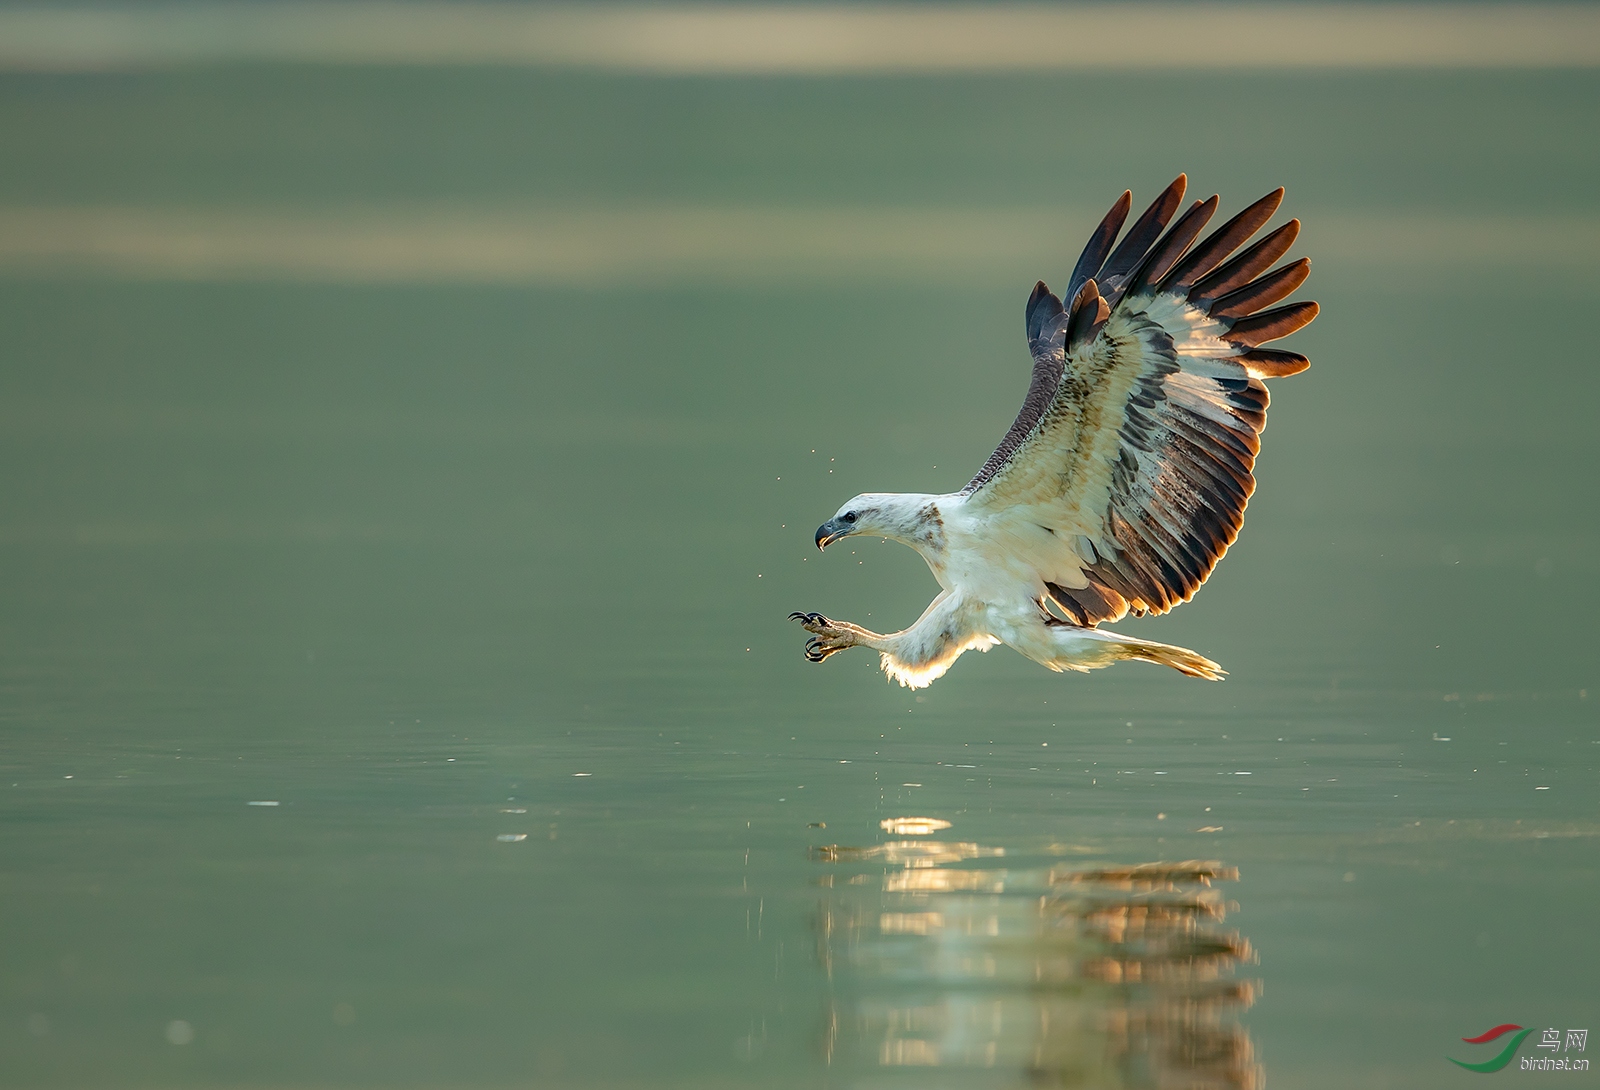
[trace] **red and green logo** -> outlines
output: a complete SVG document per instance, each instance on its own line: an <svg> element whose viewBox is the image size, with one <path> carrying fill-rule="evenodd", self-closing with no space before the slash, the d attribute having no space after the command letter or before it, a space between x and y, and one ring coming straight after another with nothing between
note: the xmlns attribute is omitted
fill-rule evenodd
<svg viewBox="0 0 1600 1090"><path fill-rule="evenodd" d="M1533 1028L1524 1028L1514 1024L1507 1023L1495 1027L1475 1037L1462 1038L1465 1043L1476 1044L1483 1044L1494 1041L1509 1033L1515 1033L1497 1055L1490 1059L1477 1063L1466 1062L1447 1057L1450 1061L1467 1070L1483 1073L1491 1073L1501 1070L1511 1063L1524 1039L1533 1032Z"/></svg>

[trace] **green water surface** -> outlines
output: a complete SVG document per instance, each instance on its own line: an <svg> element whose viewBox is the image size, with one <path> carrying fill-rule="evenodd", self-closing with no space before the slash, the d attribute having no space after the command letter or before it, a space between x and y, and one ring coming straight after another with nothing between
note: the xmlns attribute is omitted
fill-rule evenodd
<svg viewBox="0 0 1600 1090"><path fill-rule="evenodd" d="M1232 672L1221 685L1134 663L1091 676L1053 676L1004 648L969 656L922 695L887 686L862 652L808 666L788 611L805 608L892 629L913 619L936 588L915 555L871 540L815 552L813 528L858 491L957 489L1008 425L1028 380L1021 308L1035 277L1064 282L1090 216L1049 265L989 274L623 277L570 284L153 275L8 265L0 292L0 1080L13 1087L519 1087L1460 1086L1499 1046L1460 1042L1500 1023L1567 1029L1599 1024L1597 648L1600 262L1505 240L1527 223L1594 235L1600 75L1558 72L823 79L639 78L509 71L220 67L185 72L0 78L0 207L304 210L633 203L826 208L1100 209L1128 185L1146 199L1180 169L1230 209L1285 183L1323 316L1292 342L1315 366L1273 386L1274 404L1245 533L1194 604L1122 629L1200 650ZM1238 878L1118 877L1104 868L1198 859L1238 868ZM1442 222L1463 232L1462 246L1415 246L1406 226ZM920 839L879 829L902 815L952 823ZM1326 225L1396 224L1364 250Z"/></svg>

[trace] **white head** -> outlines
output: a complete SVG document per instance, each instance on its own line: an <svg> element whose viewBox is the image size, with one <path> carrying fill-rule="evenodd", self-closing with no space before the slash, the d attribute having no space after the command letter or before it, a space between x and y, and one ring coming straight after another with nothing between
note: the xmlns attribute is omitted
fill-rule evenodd
<svg viewBox="0 0 1600 1090"><path fill-rule="evenodd" d="M934 497L925 494L869 493L856 496L840 508L836 515L818 528L815 540L819 548L824 548L832 542L846 536L864 535L884 537L914 545L926 540L931 529L942 525Z"/></svg>

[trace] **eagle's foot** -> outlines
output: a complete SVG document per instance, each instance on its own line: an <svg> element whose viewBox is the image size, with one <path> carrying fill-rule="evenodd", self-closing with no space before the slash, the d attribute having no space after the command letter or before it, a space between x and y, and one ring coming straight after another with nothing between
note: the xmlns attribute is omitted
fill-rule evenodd
<svg viewBox="0 0 1600 1090"><path fill-rule="evenodd" d="M798 621L805 630L817 636L825 638L837 638L843 634L843 630L835 625L830 619L818 613L812 612L808 613L794 612L789 615L789 620Z"/></svg>
<svg viewBox="0 0 1600 1090"><path fill-rule="evenodd" d="M815 663L820 663L833 654L856 645L853 640L839 639L822 639L814 637L806 642L804 654L808 661Z"/></svg>
<svg viewBox="0 0 1600 1090"><path fill-rule="evenodd" d="M831 655L860 643L856 631L852 631L853 626L839 624L820 614L795 612L790 615L790 619L796 621L814 637L805 644L805 656L809 661L820 663Z"/></svg>

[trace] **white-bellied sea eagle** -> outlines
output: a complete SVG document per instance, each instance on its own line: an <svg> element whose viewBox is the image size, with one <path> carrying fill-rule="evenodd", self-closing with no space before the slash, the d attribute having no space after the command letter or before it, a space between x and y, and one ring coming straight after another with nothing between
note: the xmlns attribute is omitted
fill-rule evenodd
<svg viewBox="0 0 1600 1090"><path fill-rule="evenodd" d="M814 663L855 645L875 649L888 676L913 689L928 686L965 651L1004 643L1051 670L1087 671L1130 659L1165 664L1191 676L1219 681L1222 669L1194 651L1097 629L1098 623L1167 611L1194 595L1237 536L1255 483L1252 473L1269 399L1262 380L1296 374L1310 366L1304 355L1259 347L1304 327L1319 311L1314 301L1276 306L1306 280L1310 262L1303 258L1268 271L1293 245L1300 223L1292 219L1233 257L1274 215L1284 195L1280 187L1194 245L1218 206L1218 196L1195 202L1168 228L1186 193L1181 174L1117 241L1132 204L1125 191L1092 235L1070 278L1066 306L1040 281L1025 307L1033 376L1022 409L995 452L963 490L945 495L869 493L851 499L815 533L819 548L848 535L880 536L907 544L922 554L942 589L912 627L886 636L814 613L791 614L810 634L805 655Z"/></svg>

